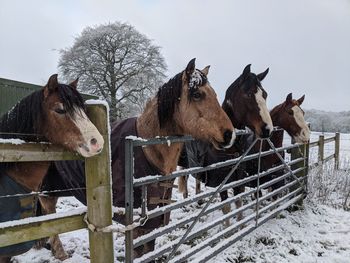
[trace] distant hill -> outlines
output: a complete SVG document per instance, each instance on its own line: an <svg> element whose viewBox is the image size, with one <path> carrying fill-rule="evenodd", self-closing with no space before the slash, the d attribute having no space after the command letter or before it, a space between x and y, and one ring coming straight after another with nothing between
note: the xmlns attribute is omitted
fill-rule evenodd
<svg viewBox="0 0 350 263"><path fill-rule="evenodd" d="M310 123L312 131L329 132L337 132L350 133L350 111L336 112L329 112L318 110L311 109L313 110L305 110L305 117L306 121Z"/></svg>

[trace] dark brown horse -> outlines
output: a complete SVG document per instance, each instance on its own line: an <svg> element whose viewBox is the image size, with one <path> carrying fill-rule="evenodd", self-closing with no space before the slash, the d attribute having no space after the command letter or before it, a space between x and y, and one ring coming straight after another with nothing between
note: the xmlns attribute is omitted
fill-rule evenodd
<svg viewBox="0 0 350 263"><path fill-rule="evenodd" d="M308 143L310 136L310 130L304 118L304 113L300 106L303 102L305 97L304 95L300 98L296 100L292 98L292 93L289 93L284 102L274 107L270 112L271 117L274 125L281 128L281 130L277 130L273 132L270 138L271 141L276 148L283 146L284 130L288 133L292 139L293 142L300 143ZM281 165L283 163L276 154L271 154L261 158L260 168L260 172L265 171L273 167ZM257 160L252 160L247 163L247 172L251 175L258 173L258 164ZM260 184L263 184L282 175L284 170L280 170L275 173L270 174L260 179ZM262 141L262 151L267 151L271 149L270 145L266 141ZM282 186L285 182L280 181L272 185L270 190L275 190ZM258 152L260 149L260 145L256 143L251 152ZM258 181L252 181L250 186L256 187ZM284 157L284 152L280 152L281 156Z"/></svg>
<svg viewBox="0 0 350 263"><path fill-rule="evenodd" d="M212 143L215 148L221 149L232 145L235 135L231 122L218 103L216 95L207 78L209 66L201 70L195 69L195 60L193 59L188 64L185 70L181 72L171 79L160 88L156 96L148 102L144 111L140 117L128 119L121 122L112 124L111 140L113 189L113 206L124 207L125 203L125 182L124 165L125 155L124 151L125 137L131 135L146 138L152 138L160 136L191 135L196 138ZM135 166L134 171L134 177L138 178L150 175L160 174L167 175L176 170L183 143L173 143L169 145L156 145L134 149ZM48 174L48 181L45 189L61 189L70 188L71 184L84 186L84 179L83 166L81 162L56 162L52 174ZM164 205L170 202L173 180L166 185L162 183L153 184L147 188L147 206L148 210ZM163 224L168 223L165 217L161 216L147 221L145 225L134 230L134 237L147 233ZM135 258L154 249L154 240L135 250ZM141 201L141 189L134 188L134 207L140 207ZM54 212L55 204L52 199L44 201L44 206L50 213ZM80 192L70 192L81 201L86 204L85 194ZM57 184L57 178L73 174L75 175L68 178L76 182L62 181ZM123 218L116 216L116 221L123 222ZM53 251L61 250L53 245ZM77 182L78 177L81 181Z"/></svg>
<svg viewBox="0 0 350 263"><path fill-rule="evenodd" d="M59 84L57 80L57 74L50 77L46 86L42 89L33 93L20 101L17 105L0 119L0 137L5 138L13 138L22 139L26 141L47 141L61 146L68 150L80 153L82 156L87 157L98 154L103 148L104 140L96 128L87 117L84 110L84 104L82 98L76 89L77 84L77 80L68 85ZM43 162L9 163L0 163L0 195L2 196L29 193L33 191L38 191L47 172L50 162ZM0 222L9 221L31 216L35 216L36 204L36 195L26 197L20 197L0 198ZM5 247L0 247L0 262L5 262L9 261L11 256L22 253L30 249L34 243L32 241Z"/></svg>
<svg viewBox="0 0 350 263"><path fill-rule="evenodd" d="M225 111L234 125L239 129L244 129L248 127L253 131L256 136L264 138L270 136L273 126L266 104L267 92L262 88L261 81L267 76L268 69L264 72L257 75L250 71L250 65L247 65L240 77L235 80L226 91L226 95L222 107ZM233 146L223 151L219 151L205 143L197 141L186 143L186 151L183 151L182 157L179 165L183 167L187 167L206 166L215 163L239 157L244 152L246 144L245 136L242 136L237 138ZM224 167L196 175L194 176L209 187L216 187L221 184L232 167ZM228 182L230 182L244 178L247 175L243 166L240 166L234 175L232 175ZM243 192L245 187L236 187L233 192L236 194ZM220 194L222 200L228 199L227 191L222 191ZM179 179L179 191L183 190L184 179ZM223 208L223 213L228 213L231 207L228 205ZM236 204L237 208L241 206L241 201L237 199Z"/></svg>

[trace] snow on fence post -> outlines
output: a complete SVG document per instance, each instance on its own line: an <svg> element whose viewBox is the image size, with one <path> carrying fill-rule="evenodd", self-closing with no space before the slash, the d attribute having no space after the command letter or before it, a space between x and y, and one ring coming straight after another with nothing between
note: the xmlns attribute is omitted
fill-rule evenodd
<svg viewBox="0 0 350 263"><path fill-rule="evenodd" d="M339 161L340 145L340 133L338 132L336 132L335 137L335 151L334 155L335 161L334 163L335 167L333 168L338 169L339 169Z"/></svg>
<svg viewBox="0 0 350 263"><path fill-rule="evenodd" d="M319 148L318 155L318 165L323 165L324 161L324 135L322 134L323 135L319 135L319 140L318 144Z"/></svg>
<svg viewBox="0 0 350 263"><path fill-rule="evenodd" d="M107 112L107 106L99 104L92 106L88 105L87 110L89 118L95 125L104 138L105 144L101 153L95 157L87 158L85 163L87 196L87 207L88 209L87 216L88 222L98 228L102 228L112 225L112 207L110 170L111 168L110 161L109 130ZM113 236L111 232L101 232L89 230L90 254L91 262L94 263L101 262L106 263L110 263L114 262L114 255Z"/></svg>

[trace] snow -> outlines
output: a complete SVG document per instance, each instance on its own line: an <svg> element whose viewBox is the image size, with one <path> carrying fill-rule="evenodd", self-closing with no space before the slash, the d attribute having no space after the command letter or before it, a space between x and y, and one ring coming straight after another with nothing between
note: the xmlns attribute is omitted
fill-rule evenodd
<svg viewBox="0 0 350 263"><path fill-rule="evenodd" d="M129 139L134 141L147 142L147 139L143 139L143 138L131 135L127 136L126 135L125 139Z"/></svg>
<svg viewBox="0 0 350 263"><path fill-rule="evenodd" d="M85 103L85 104L90 105L101 105L101 104L105 106L107 109L109 113L109 105L107 101L103 100L93 99L88 99L90 100L86 100Z"/></svg>
<svg viewBox="0 0 350 263"><path fill-rule="evenodd" d="M346 193L350 193L350 174L348 170L350 166L350 134L341 134L341 162L339 171L333 170L333 161L322 168L318 167L310 171L309 178L308 198L304 200L304 210L293 212L283 211L274 219L270 220L212 259L206 261L215 263L234 262L279 262L283 263L296 262L349 262L350 256L350 212L346 210ZM71 263L89 263L89 246L87 230L80 230L60 235L64 247L71 257L63 262ZM26 253L15 257L15 262L22 263L61 262L53 258L49 250L44 249L38 250L32 249ZM201 205L194 203L172 211L171 218L172 222L180 222L199 212ZM176 230L168 233L157 239L156 244L156 249L160 249L178 241L178 237L187 230L183 226ZM180 250L183 254L190 250L192 246L203 243L206 238L213 236L223 229L223 225L219 224L208 231L203 236L196 239L189 245L180 246ZM124 239L122 233L114 233L115 262L122 262L124 257ZM70 211L74 208L84 207L73 197L59 198L58 211L64 212ZM214 222L222 215L220 210L202 217L192 231L200 229ZM325 157L334 152L334 142L325 145ZM195 190L195 180L189 176L189 189L191 199ZM205 253L211 253L207 246L204 251L193 257L189 261L195 261L205 256ZM310 149L311 162L317 161L317 147ZM172 199L182 200L182 195L174 189ZM321 133L312 133L310 141L315 141ZM124 208L115 208L115 212L124 213ZM290 138L286 136L284 145L290 144ZM139 213L140 209L135 209L135 216ZM213 189L204 187L205 192ZM335 134L325 134L326 138ZM222 240L220 244L224 245L226 241ZM209 208L219 203L214 203Z"/></svg>
<svg viewBox="0 0 350 263"><path fill-rule="evenodd" d="M25 143L25 141L20 139L4 139L0 138L0 143L5 144L10 144L19 145Z"/></svg>
<svg viewBox="0 0 350 263"><path fill-rule="evenodd" d="M202 85L202 81L203 82L201 74L199 70L194 70L192 74L191 75L189 82L189 88L197 88Z"/></svg>

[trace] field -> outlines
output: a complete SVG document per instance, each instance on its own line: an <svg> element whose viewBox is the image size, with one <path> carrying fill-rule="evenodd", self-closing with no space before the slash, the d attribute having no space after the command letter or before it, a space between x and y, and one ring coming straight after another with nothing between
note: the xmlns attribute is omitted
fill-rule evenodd
<svg viewBox="0 0 350 263"><path fill-rule="evenodd" d="M216 257L210 262L349 262L350 254L350 228L348 224L350 220L349 206L350 180L350 134L341 134L340 170L334 170L332 161L323 167L317 166L309 172L308 197L305 202L304 210L291 213L284 211L275 219L271 220ZM64 262L74 262L78 263L89 262L88 235L86 230L77 231L60 235L65 248L72 257ZM14 262L22 263L31 262L35 263L52 262L60 262L52 257L51 252L45 249L37 250L33 249L25 254L16 257ZM60 198L58 211L68 211L82 205L73 198ZM121 235L115 235L115 262L121 261L123 257L123 249L124 241ZM180 220L196 210L198 206L187 206L172 213L172 220ZM172 232L157 240L157 247L172 241ZM206 217L201 220L201 224L214 220L218 212ZM334 144L330 143L325 148L325 155L331 154L334 150ZM310 154L312 163L317 160L317 152L315 148ZM190 194L194 193L194 180L190 180ZM172 199L182 199L181 195L174 191ZM311 141L317 140L319 133L313 132ZM206 235L214 234L217 229L211 229ZM181 250L185 251L187 247L182 245ZM290 142L288 137L284 143ZM176 231L184 232L184 228ZM200 238L194 242L201 242Z"/></svg>

